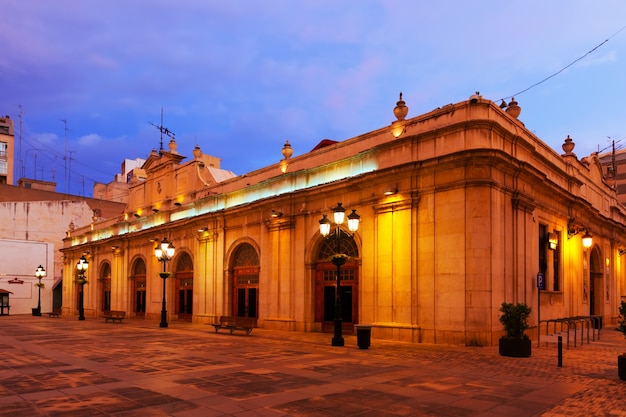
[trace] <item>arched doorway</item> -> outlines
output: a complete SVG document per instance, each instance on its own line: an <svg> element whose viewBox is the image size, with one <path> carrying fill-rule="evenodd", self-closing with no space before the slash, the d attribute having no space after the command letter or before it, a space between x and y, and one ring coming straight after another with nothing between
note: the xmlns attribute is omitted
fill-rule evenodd
<svg viewBox="0 0 626 417"><path fill-rule="evenodd" d="M146 309L146 266L143 259L137 259L133 264L131 271L131 278L133 281L133 311L136 317L145 317Z"/></svg>
<svg viewBox="0 0 626 417"><path fill-rule="evenodd" d="M590 271L589 278L589 307L590 315L602 315L603 313L602 309L603 303L603 264L601 260L600 252L598 248L594 247L591 252L589 264L590 265L589 270Z"/></svg>
<svg viewBox="0 0 626 417"><path fill-rule="evenodd" d="M331 257L337 253L335 232L323 241L318 253L315 276L315 321L322 323L322 332L333 332L334 328L336 294L337 268L331 261ZM343 326L343 332L350 334L354 332L354 324L358 324L358 264L357 260L359 256L357 245L352 236L341 230L341 235L339 253L348 255L348 259L345 264L341 266L340 291Z"/></svg>
<svg viewBox="0 0 626 417"><path fill-rule="evenodd" d="M236 250L233 257L233 310L232 314L241 317L247 317L258 318L259 292L259 257L254 247L247 243L242 243Z"/></svg>
<svg viewBox="0 0 626 417"><path fill-rule="evenodd" d="M111 268L109 263L105 261L102 265L100 269L100 275L99 279L100 283L102 300L101 303L101 311L106 311L111 310Z"/></svg>
<svg viewBox="0 0 626 417"><path fill-rule="evenodd" d="M180 321L192 321L193 307L193 262L189 254L185 252L179 256L176 262L175 274L176 292L177 295L176 300L175 311Z"/></svg>

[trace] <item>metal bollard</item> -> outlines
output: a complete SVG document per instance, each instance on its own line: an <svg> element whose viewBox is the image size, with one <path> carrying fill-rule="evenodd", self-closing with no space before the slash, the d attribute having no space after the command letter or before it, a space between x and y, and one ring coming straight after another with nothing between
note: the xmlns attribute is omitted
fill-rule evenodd
<svg viewBox="0 0 626 417"><path fill-rule="evenodd" d="M558 367L562 367L562 336L558 336Z"/></svg>

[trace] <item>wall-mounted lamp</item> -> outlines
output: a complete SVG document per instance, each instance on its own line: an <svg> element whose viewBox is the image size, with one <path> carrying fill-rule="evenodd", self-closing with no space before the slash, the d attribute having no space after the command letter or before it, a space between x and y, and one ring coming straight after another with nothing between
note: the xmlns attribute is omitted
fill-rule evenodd
<svg viewBox="0 0 626 417"><path fill-rule="evenodd" d="M139 212L135 212L134 214L133 212L134 217L138 218L142 216L140 214Z"/></svg>
<svg viewBox="0 0 626 417"><path fill-rule="evenodd" d="M176 201L175 203L174 201L174 205L180 207L182 204L180 202Z"/></svg>
<svg viewBox="0 0 626 417"><path fill-rule="evenodd" d="M549 233L548 235L549 249L554 250L556 250L558 243L558 235L555 233Z"/></svg>
<svg viewBox="0 0 626 417"><path fill-rule="evenodd" d="M585 236L584 234L582 238L582 243L584 248L589 248L591 247L593 242L592 240L592 236L587 232L585 232Z"/></svg>
<svg viewBox="0 0 626 417"><path fill-rule="evenodd" d="M198 228L198 232L201 233L206 232L208 229L208 227L200 227L202 228Z"/></svg>
<svg viewBox="0 0 626 417"><path fill-rule="evenodd" d="M158 213L159 211L159 209L158 208L154 208L151 210L155 213Z"/></svg>
<svg viewBox="0 0 626 417"><path fill-rule="evenodd" d="M626 249L624 248L619 248L618 251L618 255L621 256L625 254L626 254Z"/></svg>
<svg viewBox="0 0 626 417"><path fill-rule="evenodd" d="M272 210L270 214L270 217L273 218L278 218L282 217L283 214L282 211L278 210Z"/></svg>
<svg viewBox="0 0 626 417"><path fill-rule="evenodd" d="M392 187L388 187L384 189L383 193L385 196L389 196L397 193L398 191L396 187L394 186Z"/></svg>
<svg viewBox="0 0 626 417"><path fill-rule="evenodd" d="M586 228L582 227L578 227L571 224L568 227L568 239L570 239L579 233L584 232L582 239L582 243L584 248L589 248L592 246L593 240L591 235Z"/></svg>

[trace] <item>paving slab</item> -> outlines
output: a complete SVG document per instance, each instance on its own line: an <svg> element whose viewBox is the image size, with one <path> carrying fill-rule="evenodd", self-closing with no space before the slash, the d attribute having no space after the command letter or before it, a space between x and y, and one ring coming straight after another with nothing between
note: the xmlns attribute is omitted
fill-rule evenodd
<svg viewBox="0 0 626 417"><path fill-rule="evenodd" d="M331 347L332 334L274 331L256 328L251 334L215 333L210 326L175 321L161 329L157 321L129 319L115 325L93 317L81 322L75 317L54 318L15 315L0 317L0 417L42 416L65 417L114 416L118 417L305 416L456 416L538 416L553 417L626 416L626 381L619 380L617 374L617 355L626 351L626 339L611 326L601 330L601 339L563 350L563 366L558 368L556 343L534 343L531 358L509 358L500 356L496 347L466 347L403 343L372 339L370 349L358 349L355 336L346 335L344 347Z"/></svg>

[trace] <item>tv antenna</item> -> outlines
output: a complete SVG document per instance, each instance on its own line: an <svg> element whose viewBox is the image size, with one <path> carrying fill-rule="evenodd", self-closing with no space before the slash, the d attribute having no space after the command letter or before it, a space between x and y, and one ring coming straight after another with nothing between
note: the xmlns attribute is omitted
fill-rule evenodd
<svg viewBox="0 0 626 417"><path fill-rule="evenodd" d="M175 134L172 132L167 128L163 126L163 108L161 108L161 118L160 125L157 125L151 122L148 122L157 128L160 132L160 145L159 152L161 155L164 149L163 146L163 136L164 134L170 138L174 138Z"/></svg>
<svg viewBox="0 0 626 417"><path fill-rule="evenodd" d="M613 187L616 188L617 186L617 172L616 155L616 151L622 149L624 145L620 144L621 140L612 140L610 136L607 136L611 144L603 149L598 151L598 154L600 154L607 150L607 149L612 148L611 153L611 164L607 168L607 177L613 179Z"/></svg>

